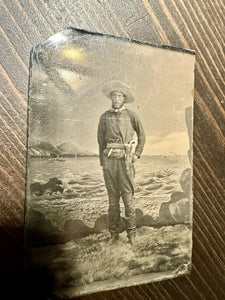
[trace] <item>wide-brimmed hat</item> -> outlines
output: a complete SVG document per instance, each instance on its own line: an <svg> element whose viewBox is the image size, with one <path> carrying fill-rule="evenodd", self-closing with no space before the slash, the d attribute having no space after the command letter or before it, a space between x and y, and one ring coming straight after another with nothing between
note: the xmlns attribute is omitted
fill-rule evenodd
<svg viewBox="0 0 225 300"><path fill-rule="evenodd" d="M134 101L134 97L132 92L130 86L129 87L126 83L119 81L109 81L105 83L102 88L102 93L107 97L111 99L111 93L114 92L119 92L124 94L126 98L125 97L125 102L128 103L130 103Z"/></svg>

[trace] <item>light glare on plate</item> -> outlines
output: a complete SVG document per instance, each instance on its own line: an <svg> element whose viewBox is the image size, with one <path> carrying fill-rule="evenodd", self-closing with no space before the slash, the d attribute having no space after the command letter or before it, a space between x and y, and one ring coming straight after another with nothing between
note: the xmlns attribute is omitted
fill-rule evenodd
<svg viewBox="0 0 225 300"><path fill-rule="evenodd" d="M71 71L61 69L57 69L60 75L70 87L74 90L79 89L77 88L83 87L86 83L87 85L87 78L84 78L81 74L75 73Z"/></svg>
<svg viewBox="0 0 225 300"><path fill-rule="evenodd" d="M84 51L83 50L83 49L66 48L64 48L61 53L62 57L68 59L73 62L80 62L84 60L86 55Z"/></svg>
<svg viewBox="0 0 225 300"><path fill-rule="evenodd" d="M66 41L67 41L67 37L62 33L58 33L50 37L47 41L51 43L52 44L57 44L62 43Z"/></svg>

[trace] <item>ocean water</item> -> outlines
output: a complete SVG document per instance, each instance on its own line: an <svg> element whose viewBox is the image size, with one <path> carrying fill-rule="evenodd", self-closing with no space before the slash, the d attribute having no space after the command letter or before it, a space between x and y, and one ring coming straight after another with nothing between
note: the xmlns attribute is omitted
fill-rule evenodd
<svg viewBox="0 0 225 300"><path fill-rule="evenodd" d="M69 158L64 161L51 162L46 159L36 158L30 158L28 163L27 198L27 209L32 208L43 213L46 219L50 220L52 224L62 230L66 220L75 219L82 219L88 226L93 227L96 219L102 215L107 213L108 205L107 194L98 157L80 157L78 158ZM171 194L175 191L182 191L179 181L180 176L185 169L191 168L188 157L184 156L144 156L136 162L135 193L136 207L142 210L144 214L148 214L155 218L157 218L161 203L170 200ZM37 181L43 183L48 181L52 176L62 180L64 189L64 193L45 194L40 197L31 195L29 188L30 184ZM123 204L121 203L122 214L124 214L123 208Z"/></svg>

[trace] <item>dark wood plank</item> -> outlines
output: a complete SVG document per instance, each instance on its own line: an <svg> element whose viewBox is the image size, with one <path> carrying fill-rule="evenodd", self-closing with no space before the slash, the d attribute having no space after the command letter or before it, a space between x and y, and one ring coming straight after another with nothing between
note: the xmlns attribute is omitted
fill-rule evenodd
<svg viewBox="0 0 225 300"><path fill-rule="evenodd" d="M224 36L225 28L225 6L222 0L201 0L197 1L173 0L134 0L130 1L114 0L93 0L83 1L61 0L57 1L49 0L31 1L20 0L0 0L0 49L1 53L0 76L0 178L0 246L1 259L0 270L2 299L16 298L26 284L23 280L22 272L23 260L23 237L26 164L26 137L29 59L29 52L33 46L45 40L51 35L70 26L131 38L158 44L165 44L180 47L196 49L194 131L194 198L193 265L191 275L185 276L171 280L95 294L82 297L82 299L185 299L225 299L225 262L224 258L225 206L224 196L225 174L224 102L225 40Z"/></svg>

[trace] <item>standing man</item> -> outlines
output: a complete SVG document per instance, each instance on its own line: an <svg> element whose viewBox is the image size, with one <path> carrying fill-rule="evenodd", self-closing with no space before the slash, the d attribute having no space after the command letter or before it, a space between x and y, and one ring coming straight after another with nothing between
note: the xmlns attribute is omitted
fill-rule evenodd
<svg viewBox="0 0 225 300"><path fill-rule="evenodd" d="M126 108L125 104L130 103L134 101L134 97L130 88L127 84L119 81L109 81L102 87L102 93L112 101L112 105L111 109L105 112L100 118L98 129L98 137L100 161L100 165L102 166L105 183L107 189L109 200L108 218L109 222L109 229L113 242L119 240L120 206L120 198L121 196L125 207L125 223L128 240L132 244L136 235L136 221L134 201L133 197L134 191L134 177L135 173L134 164L137 159L140 158L145 142L145 134L141 122L134 112ZM137 138L137 145L135 146L134 136L136 131Z"/></svg>

